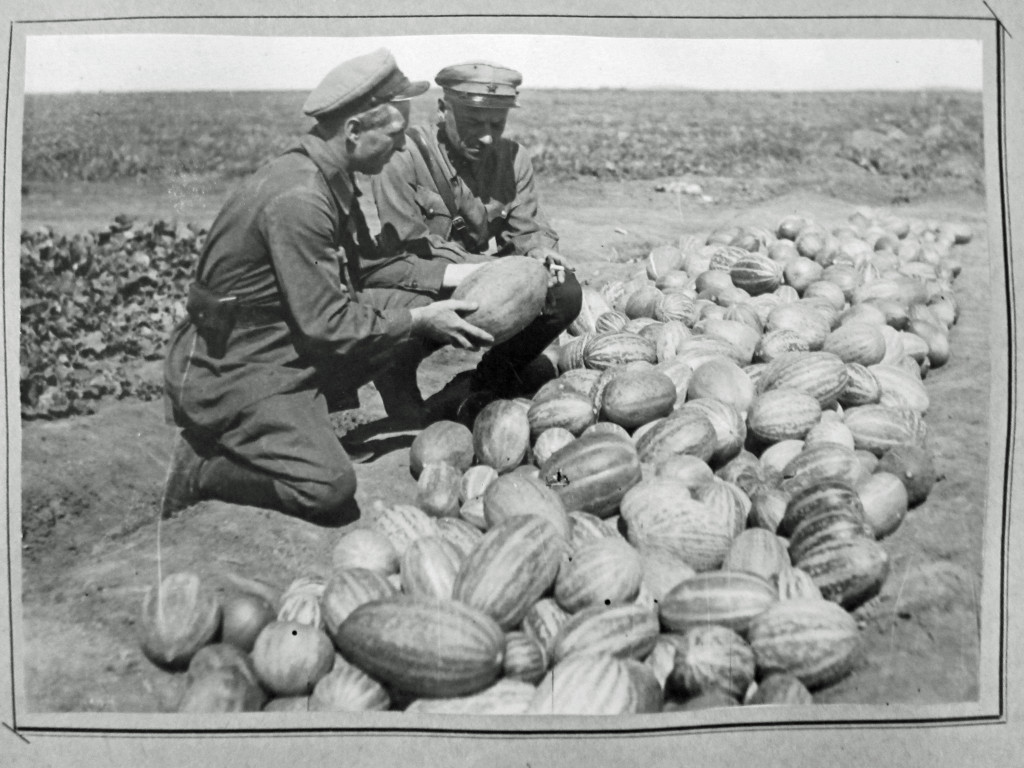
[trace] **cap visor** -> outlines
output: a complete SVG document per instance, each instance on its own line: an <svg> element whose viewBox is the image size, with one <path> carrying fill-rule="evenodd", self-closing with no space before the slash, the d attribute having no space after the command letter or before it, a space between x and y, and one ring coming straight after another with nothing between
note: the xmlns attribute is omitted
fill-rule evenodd
<svg viewBox="0 0 1024 768"><path fill-rule="evenodd" d="M429 89L430 85L429 81L411 81L408 85L390 99L390 101L404 101L423 94Z"/></svg>

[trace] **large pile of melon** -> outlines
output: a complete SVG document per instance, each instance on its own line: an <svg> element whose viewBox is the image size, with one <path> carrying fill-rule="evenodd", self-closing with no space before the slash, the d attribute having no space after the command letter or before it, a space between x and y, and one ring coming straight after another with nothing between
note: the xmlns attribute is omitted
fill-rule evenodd
<svg viewBox="0 0 1024 768"><path fill-rule="evenodd" d="M952 286L960 270L955 248L972 238L967 227L858 210L844 226L828 230L807 217L789 216L772 228L736 227L654 248L633 280L584 286L584 308L561 342L546 353L558 372L529 399L492 401L468 424L439 421L418 434L409 452L418 493L415 505L378 501L359 526L338 535L327 580L300 573L285 592L219 597L193 573L174 573L146 595L143 649L154 662L189 675L181 711L296 710L503 714L630 714L740 705L803 704L862 665L860 631L853 612L878 594L890 570L884 541L928 495L937 476L927 438L929 395L923 379L948 361L959 306Z"/></svg>

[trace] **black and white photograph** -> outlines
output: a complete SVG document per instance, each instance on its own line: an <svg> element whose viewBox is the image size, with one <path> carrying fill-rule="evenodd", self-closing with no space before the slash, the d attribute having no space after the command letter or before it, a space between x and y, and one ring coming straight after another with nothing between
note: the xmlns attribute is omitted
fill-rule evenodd
<svg viewBox="0 0 1024 768"><path fill-rule="evenodd" d="M1014 570L1017 287L1010 238L1020 215L1019 102L1024 15L1009 3L921 2L900 11L878 3L845 12L796 1L764 4L596 4L593 9L457 5L187 4L178 9L106 2L9 9L3 214L7 489L3 692L0 742L17 764L240 765L351 754L353 764L679 764L685 755L736 764L962 764L956 757L1012 762Z"/></svg>

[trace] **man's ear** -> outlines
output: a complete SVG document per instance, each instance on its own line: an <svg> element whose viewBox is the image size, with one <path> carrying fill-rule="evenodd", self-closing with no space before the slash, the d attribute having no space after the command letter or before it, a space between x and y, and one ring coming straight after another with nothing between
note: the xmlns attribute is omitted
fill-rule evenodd
<svg viewBox="0 0 1024 768"><path fill-rule="evenodd" d="M444 98L438 98L438 120L445 120L446 114L451 108Z"/></svg>
<svg viewBox="0 0 1024 768"><path fill-rule="evenodd" d="M357 141L363 129L362 123L358 117L353 116L346 119L343 125L342 129L347 141Z"/></svg>

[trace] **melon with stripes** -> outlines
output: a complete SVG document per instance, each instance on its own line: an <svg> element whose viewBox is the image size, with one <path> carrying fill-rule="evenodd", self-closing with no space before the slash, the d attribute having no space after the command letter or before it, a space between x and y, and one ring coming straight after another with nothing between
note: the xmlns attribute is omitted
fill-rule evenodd
<svg viewBox="0 0 1024 768"><path fill-rule="evenodd" d="M562 626L553 646L553 662L557 663L574 654L594 654L603 653L622 658L643 659L652 651L660 630L657 614L635 604L608 606L598 605L583 609L571 616Z"/></svg>
<svg viewBox="0 0 1024 768"><path fill-rule="evenodd" d="M861 648L861 640L856 620L840 606L825 600L801 599L776 602L752 621L748 633L748 639L754 652L757 666L763 675L777 672L790 673L811 690L832 684L849 674L856 662Z"/></svg>
<svg viewBox="0 0 1024 768"><path fill-rule="evenodd" d="M501 674L506 638L500 626L487 614L459 601L396 596L389 599L371 602L358 607L340 626L334 638L337 648L345 658L373 677L402 691L423 696L437 697L467 695L487 688Z"/></svg>
<svg viewBox="0 0 1024 768"><path fill-rule="evenodd" d="M783 282L783 270L780 264L767 256L757 253L752 253L739 259L731 266L729 273L734 285L746 291L753 296L773 291Z"/></svg>
<svg viewBox="0 0 1024 768"><path fill-rule="evenodd" d="M632 442L610 434L593 434L583 436L551 455L541 466L541 477L560 499L566 509L586 511L602 518L614 515L624 494L641 479L641 462Z"/></svg>
<svg viewBox="0 0 1024 768"><path fill-rule="evenodd" d="M844 420L853 435L855 447L881 456L888 450L898 445L909 444L924 448L927 436L927 426L919 413L911 410L881 405L866 405L847 410Z"/></svg>
<svg viewBox="0 0 1024 768"><path fill-rule="evenodd" d="M540 683L526 714L593 715L612 715L639 714L659 711L662 703L662 692L651 669L635 659L622 659L606 654L582 654L570 656L552 668Z"/></svg>
<svg viewBox="0 0 1024 768"><path fill-rule="evenodd" d="M744 639L734 631L719 624L693 627L680 637L673 636L675 652L673 668L666 682L671 689L689 696L695 696L711 691L724 691L735 698L741 698L754 680L755 670L755 660L753 651Z"/></svg>
<svg viewBox="0 0 1024 768"><path fill-rule="evenodd" d="M716 450L717 435L713 424L704 414L694 410L684 411L680 409L668 417L658 420L637 439L636 444L638 454L642 462L655 463L674 455L693 455L707 462Z"/></svg>
<svg viewBox="0 0 1024 768"><path fill-rule="evenodd" d="M816 398L823 409L834 403L847 386L848 376L845 363L836 355L828 352L809 352L783 355L770 363L758 382L759 391L764 392L780 388L796 389L811 395Z"/></svg>
<svg viewBox="0 0 1024 768"><path fill-rule="evenodd" d="M627 540L640 551L665 550L682 560L696 571L704 571L719 567L729 548L734 535L734 521L723 516L719 511L700 501L689 497L689 489L681 482L663 478L655 478L642 481L628 491L620 506L622 518L625 522Z"/></svg>
<svg viewBox="0 0 1024 768"><path fill-rule="evenodd" d="M333 637L341 623L359 606L368 602L393 596L398 590L382 573L361 568L350 568L335 572L327 583L321 601L322 615L327 632Z"/></svg>
<svg viewBox="0 0 1024 768"><path fill-rule="evenodd" d="M838 603L848 610L852 610L879 592L888 574L889 566L889 557L884 547L873 539L865 536L835 540L816 547L794 560L794 565L807 573L812 579L825 599Z"/></svg>
<svg viewBox="0 0 1024 768"><path fill-rule="evenodd" d="M475 418L472 431L474 449L478 462L492 467L500 473L505 473L522 463L530 444L530 424L526 410L512 400L500 399L487 404Z"/></svg>
<svg viewBox="0 0 1024 768"><path fill-rule="evenodd" d="M801 390L785 387L778 387L761 393L755 397L747 415L747 426L750 433L756 438L764 443L774 443L787 440L801 440L821 418L821 406L815 397Z"/></svg>
<svg viewBox="0 0 1024 768"><path fill-rule="evenodd" d="M608 537L588 543L576 550L561 564L554 582L554 597L561 607L571 613L596 605L612 605L629 603L636 599L644 575L640 554L623 539Z"/></svg>
<svg viewBox="0 0 1024 768"><path fill-rule="evenodd" d="M562 534L543 518L532 515L511 518L492 527L463 562L454 582L452 593L454 598L491 616L506 631L520 624L528 609L552 586L559 569L559 563L566 541Z"/></svg>
<svg viewBox="0 0 1024 768"><path fill-rule="evenodd" d="M500 477L488 486L483 496L483 512L486 525L490 528L512 518L524 516L535 516L545 519L567 542L572 534L565 506L558 494L541 480L518 472L514 472Z"/></svg>
<svg viewBox="0 0 1024 768"><path fill-rule="evenodd" d="M585 367L600 370L637 361L645 361L653 364L657 363L656 345L638 334L625 331L597 335L589 341L583 350L583 359Z"/></svg>
<svg viewBox="0 0 1024 768"><path fill-rule="evenodd" d="M406 551L402 559L400 574L402 582L402 591L406 594L447 599L451 598L454 583L464 558L458 549L441 536L422 538L412 543Z"/></svg>
<svg viewBox="0 0 1024 768"><path fill-rule="evenodd" d="M505 654L503 664L503 674L505 679L521 680L533 684L539 682L549 666L549 657L541 643L523 631L513 631L506 634Z"/></svg>
<svg viewBox="0 0 1024 768"><path fill-rule="evenodd" d="M715 625L723 626L742 634L746 631L751 621L778 600L777 590L771 582L755 574L741 571L718 570L700 573L682 582L663 597L659 604L660 617L663 627L674 632L685 632L696 627Z"/></svg>
<svg viewBox="0 0 1024 768"><path fill-rule="evenodd" d="M541 399L536 399L531 403L527 415L531 437L535 439L546 430L553 428L563 428L576 437L597 420L597 415L591 398L584 394L567 390Z"/></svg>

